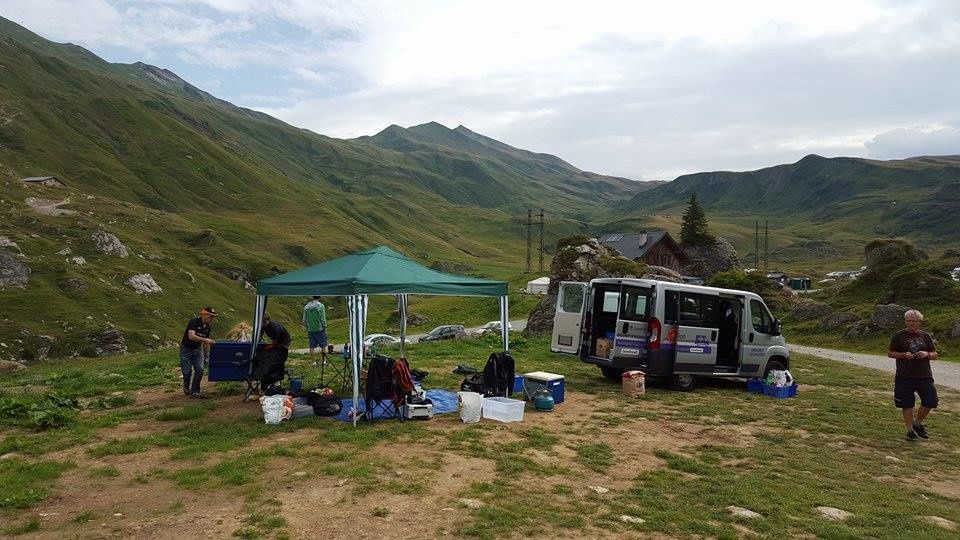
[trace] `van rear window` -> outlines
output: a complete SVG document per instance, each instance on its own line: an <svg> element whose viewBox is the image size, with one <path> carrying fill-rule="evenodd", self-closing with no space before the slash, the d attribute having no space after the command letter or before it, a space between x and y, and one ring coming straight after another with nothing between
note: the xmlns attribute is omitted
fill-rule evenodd
<svg viewBox="0 0 960 540"><path fill-rule="evenodd" d="M623 300L620 312L620 319L634 321L646 321L647 317L650 300L650 289L631 287L624 287L622 296Z"/></svg>

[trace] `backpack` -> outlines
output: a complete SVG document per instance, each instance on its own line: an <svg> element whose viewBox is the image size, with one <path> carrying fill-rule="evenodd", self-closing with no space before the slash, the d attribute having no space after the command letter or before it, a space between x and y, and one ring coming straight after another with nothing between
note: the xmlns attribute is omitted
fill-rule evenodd
<svg viewBox="0 0 960 540"><path fill-rule="evenodd" d="M325 396L312 391L306 394L307 403L313 408L315 416L336 416L342 411L342 404L340 400L337 396Z"/></svg>
<svg viewBox="0 0 960 540"><path fill-rule="evenodd" d="M474 392L484 395L484 383L482 374L478 373L473 373L466 377L461 384L461 391Z"/></svg>

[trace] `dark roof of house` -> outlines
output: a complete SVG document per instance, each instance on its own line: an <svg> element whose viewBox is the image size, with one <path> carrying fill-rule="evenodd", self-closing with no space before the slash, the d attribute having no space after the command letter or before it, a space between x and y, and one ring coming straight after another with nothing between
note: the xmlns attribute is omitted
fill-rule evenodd
<svg viewBox="0 0 960 540"><path fill-rule="evenodd" d="M643 233L634 233L628 234L620 233L606 234L600 238L600 242L607 246L614 248L623 256L630 259L635 259L640 258L647 254L651 249L665 238L669 238L671 242L675 244L672 239L665 231L650 231L646 233L647 239L645 243L641 246L639 242L640 238Z"/></svg>

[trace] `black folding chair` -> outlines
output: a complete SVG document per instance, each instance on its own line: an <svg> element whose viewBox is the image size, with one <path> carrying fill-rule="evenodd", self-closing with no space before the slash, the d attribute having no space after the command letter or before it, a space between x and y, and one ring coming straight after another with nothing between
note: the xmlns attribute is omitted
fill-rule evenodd
<svg viewBox="0 0 960 540"><path fill-rule="evenodd" d="M400 408L395 405L397 394L393 377L393 359L385 356L377 355L370 357L367 369L367 377L365 387L365 409L364 418L372 421L381 418L397 418L403 421Z"/></svg>

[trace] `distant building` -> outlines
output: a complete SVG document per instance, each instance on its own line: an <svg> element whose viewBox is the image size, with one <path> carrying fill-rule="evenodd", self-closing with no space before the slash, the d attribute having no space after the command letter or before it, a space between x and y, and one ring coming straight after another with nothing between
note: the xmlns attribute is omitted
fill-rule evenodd
<svg viewBox="0 0 960 540"><path fill-rule="evenodd" d="M790 286L790 279L788 275L783 272L771 272L767 274L767 278L783 286Z"/></svg>
<svg viewBox="0 0 960 540"><path fill-rule="evenodd" d="M21 182L28 185L40 185L50 187L55 187L62 188L67 186L55 176L40 176L38 177L26 177L21 179Z"/></svg>
<svg viewBox="0 0 960 540"><path fill-rule="evenodd" d="M601 243L616 250L626 258L646 264L665 267L680 272L689 262L683 251L666 231L652 231L629 234L614 233L605 235L600 238Z"/></svg>
<svg viewBox="0 0 960 540"><path fill-rule="evenodd" d="M811 278L803 277L794 277L789 279L789 287L795 291L806 290L810 290L811 288L812 282Z"/></svg>
<svg viewBox="0 0 960 540"><path fill-rule="evenodd" d="M526 291L528 294L545 295L547 294L550 282L550 277L541 277L536 279L532 280L527 283Z"/></svg>

